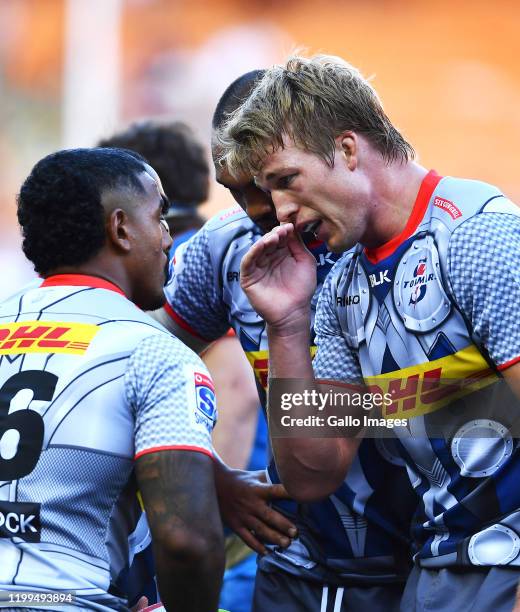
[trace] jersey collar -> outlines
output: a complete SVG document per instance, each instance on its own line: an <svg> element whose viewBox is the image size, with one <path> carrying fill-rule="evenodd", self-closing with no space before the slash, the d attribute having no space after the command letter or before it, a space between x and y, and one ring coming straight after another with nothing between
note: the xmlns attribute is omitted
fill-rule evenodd
<svg viewBox="0 0 520 612"><path fill-rule="evenodd" d="M433 192L442 178L435 170L430 170L423 180L417 195L414 205L407 223L402 232L380 247L374 248L365 248L364 251L369 261L375 264L389 256L406 240L413 234L419 225L423 218Z"/></svg>
<svg viewBox="0 0 520 612"><path fill-rule="evenodd" d="M76 274L59 274L46 277L40 287L65 286L83 286L104 289L112 291L126 297L124 292L117 286L113 283L102 278L88 275Z"/></svg>

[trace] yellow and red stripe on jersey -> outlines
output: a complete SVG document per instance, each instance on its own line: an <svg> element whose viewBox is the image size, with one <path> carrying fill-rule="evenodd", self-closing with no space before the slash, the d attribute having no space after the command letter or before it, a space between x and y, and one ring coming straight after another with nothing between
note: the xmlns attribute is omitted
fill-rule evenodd
<svg viewBox="0 0 520 612"><path fill-rule="evenodd" d="M39 353L64 353L78 355L83 355L99 330L98 326L91 324L73 322L39 321L25 321L5 324L0 324L0 354Z"/></svg>
<svg viewBox="0 0 520 612"><path fill-rule="evenodd" d="M495 383L498 379L498 375L491 368L475 345L469 346L445 357L376 376L363 378L366 384L372 392L392 394L392 403L382 407L384 418L406 418L418 416L436 411L456 400Z"/></svg>
<svg viewBox="0 0 520 612"><path fill-rule="evenodd" d="M267 390L268 380L268 358L269 354L268 350L262 350L258 351L246 351L246 356L254 371L255 376L265 391ZM317 350L317 346L311 346L310 349L311 358L314 358Z"/></svg>

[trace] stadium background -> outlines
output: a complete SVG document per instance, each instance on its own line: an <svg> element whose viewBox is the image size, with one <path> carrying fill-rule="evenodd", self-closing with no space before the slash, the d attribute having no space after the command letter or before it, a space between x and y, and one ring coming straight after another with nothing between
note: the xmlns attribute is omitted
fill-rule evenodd
<svg viewBox="0 0 520 612"><path fill-rule="evenodd" d="M216 101L229 82L243 72L281 61L294 46L343 56L373 78L388 113L415 147L421 162L443 174L477 178L499 185L510 197L520 203L519 149L520 135L520 3L510 0L485 1L369 0L354 2L343 0L93 0L0 0L0 259L2 263L1 299L34 275L20 251L15 215L15 195L21 182L38 158L61 147L88 146L134 119L149 116L186 120L209 145L210 120ZM202 211L208 214L231 203L224 190L213 183L210 201Z"/></svg>

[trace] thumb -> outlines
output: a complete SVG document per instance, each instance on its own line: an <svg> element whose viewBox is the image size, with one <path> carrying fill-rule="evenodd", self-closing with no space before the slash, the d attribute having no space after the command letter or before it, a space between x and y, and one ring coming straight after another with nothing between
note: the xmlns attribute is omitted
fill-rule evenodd
<svg viewBox="0 0 520 612"><path fill-rule="evenodd" d="M270 499L291 499L285 488L282 484L273 484L271 485L267 485L264 491Z"/></svg>

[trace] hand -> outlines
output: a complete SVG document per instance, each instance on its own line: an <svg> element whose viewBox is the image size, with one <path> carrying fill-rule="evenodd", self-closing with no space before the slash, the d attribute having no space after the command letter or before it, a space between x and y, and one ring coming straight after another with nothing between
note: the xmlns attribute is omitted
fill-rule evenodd
<svg viewBox="0 0 520 612"><path fill-rule="evenodd" d="M241 261L241 285L255 310L261 315L268 324L274 327L289 327L294 326L299 329L304 325L309 327L309 306L316 287L316 261L304 245L290 222L276 227L254 244Z"/></svg>
<svg viewBox="0 0 520 612"><path fill-rule="evenodd" d="M259 554L266 554L267 550L262 542L265 541L286 548L297 534L296 528L288 519L268 505L269 500L280 499L290 499L282 484L268 485L263 471L251 472L230 469L220 462L215 472L216 478L217 493L222 517L225 523L251 548Z"/></svg>

